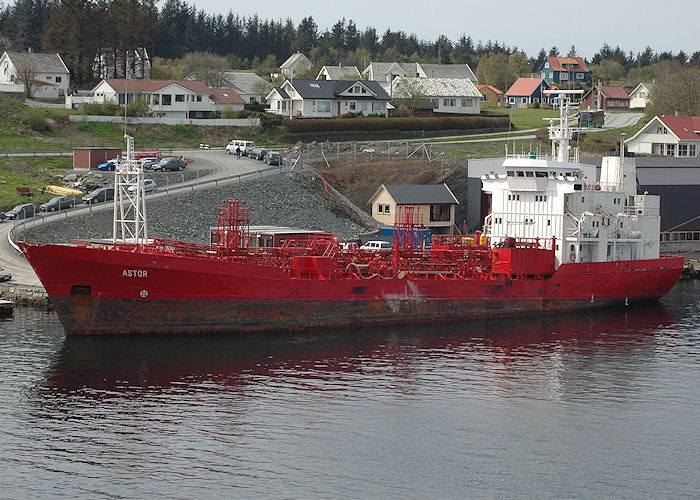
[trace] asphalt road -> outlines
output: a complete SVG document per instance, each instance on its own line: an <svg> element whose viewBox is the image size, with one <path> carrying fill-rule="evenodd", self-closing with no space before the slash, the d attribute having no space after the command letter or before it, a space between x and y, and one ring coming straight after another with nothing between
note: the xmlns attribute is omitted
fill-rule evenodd
<svg viewBox="0 0 700 500"><path fill-rule="evenodd" d="M175 152L191 159L187 169L196 172L203 171L202 175L183 183L181 173L176 171L167 173L169 181L167 186L160 185L155 193L147 194L147 200L169 195L166 188L187 186L205 180L209 180L213 183L225 177L259 171L268 166L263 162L243 157L239 160L221 150L194 150ZM8 239L8 234L15 226L15 221L6 220L0 223L0 266L10 272L13 277L9 283L32 286L41 286L40 281L22 254L11 245ZM112 201L96 205L80 205L73 209L58 213L44 214L28 220L27 224L41 224L62 218L82 215L96 211L113 210Z"/></svg>

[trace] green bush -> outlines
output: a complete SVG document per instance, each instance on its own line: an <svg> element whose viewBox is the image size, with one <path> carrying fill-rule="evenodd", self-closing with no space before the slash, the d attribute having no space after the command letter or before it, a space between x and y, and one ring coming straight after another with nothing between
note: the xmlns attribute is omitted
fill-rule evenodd
<svg viewBox="0 0 700 500"><path fill-rule="evenodd" d="M224 119L234 119L239 117L239 113L234 110L231 106L225 106L221 112L221 118Z"/></svg>
<svg viewBox="0 0 700 500"><path fill-rule="evenodd" d="M123 113L123 108L120 106L111 102L107 102L102 104L94 103L85 103L81 105L80 109L83 114L88 115L92 115L115 116Z"/></svg>
<svg viewBox="0 0 700 500"><path fill-rule="evenodd" d="M46 117L43 111L39 109L35 108L28 108L22 115L22 119L23 123L33 130L37 132L43 132L49 129L49 125L47 121Z"/></svg>
<svg viewBox="0 0 700 500"><path fill-rule="evenodd" d="M144 99L137 99L127 105L127 115L135 117L140 116L148 116L150 109L147 103Z"/></svg>

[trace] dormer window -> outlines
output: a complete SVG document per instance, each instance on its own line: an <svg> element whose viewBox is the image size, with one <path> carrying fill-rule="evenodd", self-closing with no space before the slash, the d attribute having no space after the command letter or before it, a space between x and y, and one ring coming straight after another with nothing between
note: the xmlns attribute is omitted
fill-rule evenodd
<svg viewBox="0 0 700 500"><path fill-rule="evenodd" d="M353 89L354 93L360 93L360 88L362 88L358 85L354 86Z"/></svg>

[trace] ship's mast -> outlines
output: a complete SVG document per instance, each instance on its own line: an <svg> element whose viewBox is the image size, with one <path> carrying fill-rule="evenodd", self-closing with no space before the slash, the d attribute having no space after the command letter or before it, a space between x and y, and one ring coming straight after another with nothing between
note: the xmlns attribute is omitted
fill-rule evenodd
<svg viewBox="0 0 700 500"><path fill-rule="evenodd" d="M113 242L131 242L141 246L148 243L147 223L146 219L145 196L143 185L143 170L140 162L134 160L134 138L125 134L126 146L126 158L119 159L115 170L113 228Z"/></svg>
<svg viewBox="0 0 700 500"><path fill-rule="evenodd" d="M569 126L569 115L571 103L569 95L583 94L583 90L548 90L543 93L552 95L559 94L559 102L560 116L558 125L554 125L552 120L550 120L550 125L548 129L549 137L552 142L552 160L565 163L569 161L569 141L573 138L573 133L580 130L579 128L573 128Z"/></svg>

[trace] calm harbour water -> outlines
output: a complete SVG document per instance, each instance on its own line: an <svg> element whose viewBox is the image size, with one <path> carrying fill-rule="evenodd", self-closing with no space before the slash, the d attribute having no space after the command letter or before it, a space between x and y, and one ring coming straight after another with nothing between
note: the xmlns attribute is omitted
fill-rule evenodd
<svg viewBox="0 0 700 500"><path fill-rule="evenodd" d="M468 322L427 327L395 327L296 334L150 338L67 338L54 314L19 308L12 319L0 320L0 482L2 498L62 497L77 498L426 498L586 497L659 498L698 497L700 482L700 282L682 282L659 302L639 307L556 317Z"/></svg>

